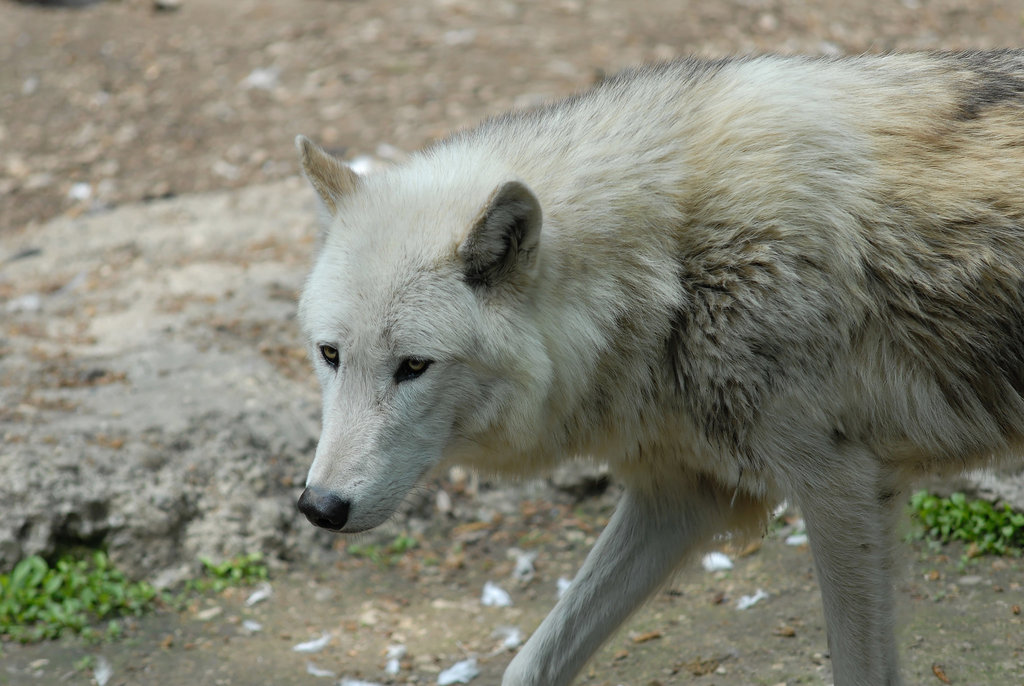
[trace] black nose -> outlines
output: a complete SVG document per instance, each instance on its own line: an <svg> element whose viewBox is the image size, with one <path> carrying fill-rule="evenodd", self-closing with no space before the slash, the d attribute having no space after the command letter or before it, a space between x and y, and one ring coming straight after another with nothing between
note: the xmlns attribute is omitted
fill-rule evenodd
<svg viewBox="0 0 1024 686"><path fill-rule="evenodd" d="M311 523L319 527L336 531L343 528L348 518L350 507L349 503L332 494L323 491L314 487L306 487L298 500L297 507L307 518Z"/></svg>

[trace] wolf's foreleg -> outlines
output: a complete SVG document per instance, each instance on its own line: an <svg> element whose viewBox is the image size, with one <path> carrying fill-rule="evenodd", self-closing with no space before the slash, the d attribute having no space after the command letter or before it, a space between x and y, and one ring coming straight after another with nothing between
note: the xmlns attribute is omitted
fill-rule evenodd
<svg viewBox="0 0 1024 686"><path fill-rule="evenodd" d="M668 576L688 553L724 527L728 518L730 495L704 481L689 488L659 489L657 495L649 489L626 489L613 516L566 593L513 660L504 675L502 686L563 686L568 685L587 660L614 631Z"/></svg>
<svg viewBox="0 0 1024 686"><path fill-rule="evenodd" d="M824 463L830 466L819 475L828 481L805 485L799 504L805 519L823 601L835 686L900 686L897 651L894 635L894 602L892 580L894 530L904 502L898 495L899 487L889 483L877 459L865 448L852 444L841 445Z"/></svg>

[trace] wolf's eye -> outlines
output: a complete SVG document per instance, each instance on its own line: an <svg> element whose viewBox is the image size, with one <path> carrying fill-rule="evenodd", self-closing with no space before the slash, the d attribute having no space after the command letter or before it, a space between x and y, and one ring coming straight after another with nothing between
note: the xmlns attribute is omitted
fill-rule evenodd
<svg viewBox="0 0 1024 686"><path fill-rule="evenodd" d="M405 358L400 364L394 375L395 382L398 383L416 378L423 374L430 365L431 361L418 358Z"/></svg>
<svg viewBox="0 0 1024 686"><path fill-rule="evenodd" d="M338 350L334 347L323 343L319 348L320 353L324 361L332 368L337 368L339 360L339 355Z"/></svg>

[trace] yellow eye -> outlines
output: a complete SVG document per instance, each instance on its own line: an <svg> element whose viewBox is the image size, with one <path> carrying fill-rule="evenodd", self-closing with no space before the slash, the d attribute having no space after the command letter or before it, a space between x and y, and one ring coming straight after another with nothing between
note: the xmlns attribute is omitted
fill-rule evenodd
<svg viewBox="0 0 1024 686"><path fill-rule="evenodd" d="M394 375L394 380L398 383L416 378L423 374L430 365L432 361L419 358L405 358L400 364Z"/></svg>
<svg viewBox="0 0 1024 686"><path fill-rule="evenodd" d="M339 358L338 350L334 347L329 345L324 344L319 346L320 353L325 362L331 367L336 368L338 364Z"/></svg>

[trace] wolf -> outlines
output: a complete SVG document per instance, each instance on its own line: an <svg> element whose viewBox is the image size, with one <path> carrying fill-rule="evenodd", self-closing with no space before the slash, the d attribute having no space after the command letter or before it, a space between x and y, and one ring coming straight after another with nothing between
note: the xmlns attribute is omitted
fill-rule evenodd
<svg viewBox="0 0 1024 686"><path fill-rule="evenodd" d="M897 686L901 682L893 624L894 536L911 480L924 473L949 474L1020 457L1024 427L1024 50L820 58L765 55L712 60L691 58L628 70L566 100L498 116L433 144L401 165L363 177L304 137L296 138L303 170L319 198L324 223L312 269L299 301L299 316L323 395L322 434L297 507L317 526L339 532L361 532L385 522L424 475L440 464L464 464L490 474L522 476L583 455L605 463L625 488L615 512L567 592L507 667L503 686L568 685L597 647L682 563L720 534L757 535L782 499L798 504L805 518L822 597L835 686Z"/></svg>

